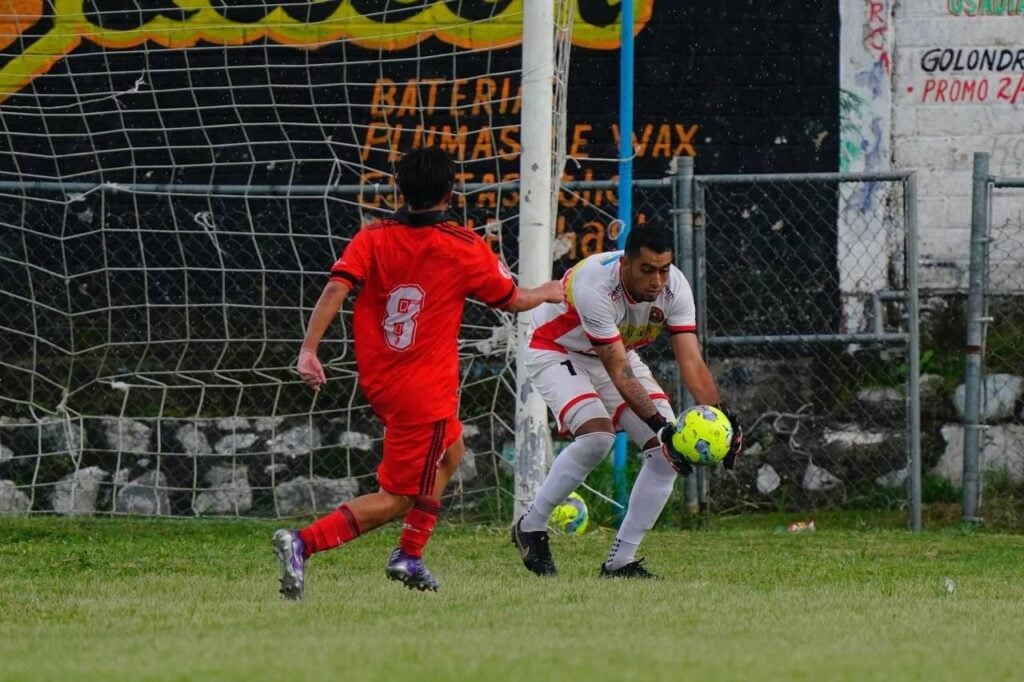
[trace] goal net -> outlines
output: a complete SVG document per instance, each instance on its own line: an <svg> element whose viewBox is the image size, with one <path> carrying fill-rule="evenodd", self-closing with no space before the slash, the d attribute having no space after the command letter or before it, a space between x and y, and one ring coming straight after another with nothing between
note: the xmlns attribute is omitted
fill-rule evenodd
<svg viewBox="0 0 1024 682"><path fill-rule="evenodd" d="M374 487L382 430L359 391L346 320L333 325L320 349L330 381L315 398L292 371L305 324L331 264L360 226L397 207L389 170L398 153L418 145L440 144L459 160L455 212L515 266L518 197L504 186L517 178L520 143L522 2L473 0L438 2L331 0L307 4L198 0L136 4L95 0L77 5L13 2L0 11L0 124L0 347L0 512L108 513L169 515L292 516L322 511ZM468 453L451 486L447 507L460 519L508 517L514 427L513 319L471 302L461 334L462 410ZM556 14L557 87L564 90L576 3L559 2ZM583 39L597 45L619 29L588 24ZM556 132L565 117L565 98L556 95Z"/></svg>

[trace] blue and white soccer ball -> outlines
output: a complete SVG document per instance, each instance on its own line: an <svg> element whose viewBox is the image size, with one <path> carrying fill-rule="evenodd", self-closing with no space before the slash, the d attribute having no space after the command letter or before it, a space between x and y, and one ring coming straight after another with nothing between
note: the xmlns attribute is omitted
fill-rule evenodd
<svg viewBox="0 0 1024 682"><path fill-rule="evenodd" d="M589 519L589 513L585 500L577 493L573 491L565 501L554 509L549 519L549 525L557 531L568 534L581 534L585 532Z"/></svg>

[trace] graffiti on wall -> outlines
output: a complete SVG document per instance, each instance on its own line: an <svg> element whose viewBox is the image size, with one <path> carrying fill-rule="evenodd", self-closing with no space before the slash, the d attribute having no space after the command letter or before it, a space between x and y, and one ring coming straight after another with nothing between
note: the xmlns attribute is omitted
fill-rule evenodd
<svg viewBox="0 0 1024 682"><path fill-rule="evenodd" d="M922 53L918 65L923 76L918 84L908 85L906 91L921 103L944 104L1004 103L1013 105L1024 101L1024 47L959 48L947 47L931 47Z"/></svg>
<svg viewBox="0 0 1024 682"><path fill-rule="evenodd" d="M142 3L126 0L8 0L9 13L0 18L0 99L19 90L87 42L112 50L131 49L149 41L166 48L187 49L202 42L217 45L244 45L263 41L312 50L345 38L367 49L395 51L408 48L431 38L466 49L485 49L515 46L522 41L523 0L463 0L456 2L434 0L384 9L374 0L327 0L305 3L276 0L253 2L233 0L160 0ZM620 38L619 3L608 0L576 0L572 3L573 45L601 50L618 49ZM643 29L650 19L655 0L634 0L637 32Z"/></svg>
<svg viewBox="0 0 1024 682"><path fill-rule="evenodd" d="M1024 16L1024 0L947 0L949 13L956 16Z"/></svg>

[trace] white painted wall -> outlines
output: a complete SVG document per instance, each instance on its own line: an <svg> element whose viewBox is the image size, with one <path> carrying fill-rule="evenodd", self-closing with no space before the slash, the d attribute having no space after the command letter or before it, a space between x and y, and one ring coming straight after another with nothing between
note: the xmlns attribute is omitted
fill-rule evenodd
<svg viewBox="0 0 1024 682"><path fill-rule="evenodd" d="M965 288L967 281L973 152L990 152L992 174L1024 178L1024 0L840 0L841 170L912 170L917 172L922 288ZM999 289L1024 290L1024 198L1024 190L998 192L993 204L993 258L996 268L991 284ZM854 245L858 238L874 239L877 235L858 233L850 215L876 197L844 197L840 207L840 240L852 243L841 254L841 272L857 272L856 259L865 257L865 247ZM843 291L857 291L857 285L845 274ZM849 326L857 326L857 312L847 311Z"/></svg>

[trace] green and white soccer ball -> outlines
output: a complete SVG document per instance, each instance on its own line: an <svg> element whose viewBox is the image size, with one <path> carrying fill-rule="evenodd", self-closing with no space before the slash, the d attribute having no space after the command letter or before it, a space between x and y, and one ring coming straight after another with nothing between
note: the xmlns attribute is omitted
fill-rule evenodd
<svg viewBox="0 0 1024 682"><path fill-rule="evenodd" d="M589 511L583 498L577 493L573 491L565 501L554 509L549 519L549 525L557 531L568 534L581 534L585 532L589 519Z"/></svg>
<svg viewBox="0 0 1024 682"><path fill-rule="evenodd" d="M672 446L692 463L699 465L712 465L722 460L728 453L733 436L733 427L724 413L717 408L707 405L697 405L686 410L676 422L675 431L671 436Z"/></svg>

